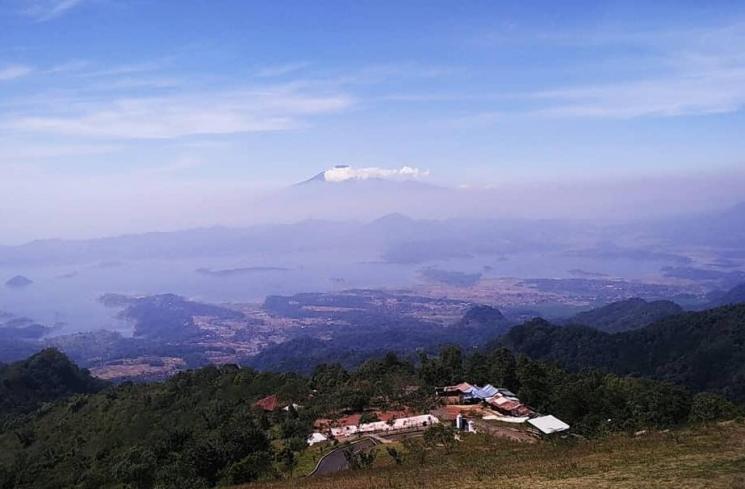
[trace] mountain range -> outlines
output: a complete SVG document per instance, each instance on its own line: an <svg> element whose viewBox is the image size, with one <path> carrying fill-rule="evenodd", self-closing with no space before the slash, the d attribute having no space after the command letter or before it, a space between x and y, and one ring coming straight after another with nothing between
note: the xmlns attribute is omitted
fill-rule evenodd
<svg viewBox="0 0 745 489"><path fill-rule="evenodd" d="M627 224L621 228L609 223L587 221L465 218L441 219L413 219L400 212L407 209L396 208L370 221L321 219L306 220L288 224L261 224L240 228L216 227L167 232L159 232L80 240L45 239L14 246L0 246L0 265L93 263L99 261L169 257L227 256L249 252L273 251L277 252L318 248L329 249L351 247L358 249L373 249L409 260L410 248L457 249L461 254L482 252L505 253L535 249L571 250L580 248L585 243L593 243L595 256L601 257L607 247L616 257L620 253L630 256L651 250L666 250L662 244L635 250L616 238L608 240L611 235L630 237L645 236L647 241L669 242L674 233L681 235L676 245L693 244L718 248L722 259L739 260L744 258L745 225L738 206L724 211L685 219ZM292 188L293 197L305 202L327 200L332 207L353 207L366 193L386 201L385 193L394 185L395 191L419 200L418 192L437 193L439 188L417 182L366 181L326 184L314 182ZM711 226L716 226L717 232L710 232ZM317 183L325 188L316 190Z"/></svg>

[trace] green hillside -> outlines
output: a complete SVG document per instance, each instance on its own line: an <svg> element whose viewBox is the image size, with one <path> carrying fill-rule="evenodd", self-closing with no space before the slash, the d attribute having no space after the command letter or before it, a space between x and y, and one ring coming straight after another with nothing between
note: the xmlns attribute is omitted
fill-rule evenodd
<svg viewBox="0 0 745 489"><path fill-rule="evenodd" d="M663 319L639 330L610 334L587 327L570 326L564 327L556 326L542 320L535 320L516 327L501 339L502 344L515 351L533 358L554 361L571 370L597 368L623 375L633 375L656 378L684 385L695 391L712 390L739 401L745 400L745 303L697 312L690 312Z"/></svg>
<svg viewBox="0 0 745 489"><path fill-rule="evenodd" d="M166 383L138 384L126 383L92 395L78 395L59 401L9 429L0 431L0 488L81 488L124 487L143 488L160 487L185 488L244 482L272 472L275 453L271 444L274 439L298 440L294 444L303 447L307 424L297 416L279 413L271 420L253 407L253 402L269 393L277 393L286 399L307 397L307 381L291 376L257 373L247 369L228 366L220 368L209 367L190 373L179 374Z"/></svg>
<svg viewBox="0 0 745 489"><path fill-rule="evenodd" d="M648 302L640 298L633 298L616 302L588 311L576 314L565 322L569 324L589 326L599 330L611 333L626 331L642 328L654 322L683 312L683 308L671 301L661 300Z"/></svg>
<svg viewBox="0 0 745 489"><path fill-rule="evenodd" d="M75 394L95 393L101 389L107 384L90 376L89 371L80 369L64 355L55 349L46 349L22 361L6 365L0 365L0 421L16 414L27 413L39 407L42 403L53 401Z"/></svg>

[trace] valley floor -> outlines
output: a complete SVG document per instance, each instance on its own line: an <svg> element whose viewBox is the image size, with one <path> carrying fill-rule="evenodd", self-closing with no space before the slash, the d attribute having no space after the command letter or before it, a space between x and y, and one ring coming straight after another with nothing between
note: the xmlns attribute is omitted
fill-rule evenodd
<svg viewBox="0 0 745 489"><path fill-rule="evenodd" d="M679 431L648 433L637 436L615 435L600 439L550 442L528 445L490 438L484 435L471 435L449 454L442 450L429 452L424 462L409 460L397 466L381 447L373 469L350 471L330 476L305 478L299 477L291 481L251 484L242 489L294 487L313 489L404 489L497 487L501 489L574 489L689 488L734 489L745 488L745 423L733 421Z"/></svg>

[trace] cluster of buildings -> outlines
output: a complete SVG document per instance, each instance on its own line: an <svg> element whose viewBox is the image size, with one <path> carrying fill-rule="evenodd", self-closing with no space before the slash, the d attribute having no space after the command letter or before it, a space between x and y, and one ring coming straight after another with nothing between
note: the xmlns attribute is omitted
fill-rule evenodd
<svg viewBox="0 0 745 489"><path fill-rule="evenodd" d="M362 423L363 414L352 414L336 419L317 419L314 424L315 431L307 439L307 444L312 445L334 439L343 440L348 437L366 435L402 433L425 430L434 424L439 423L439 419L432 414L421 414L417 415L407 409L399 411L376 411L369 413L374 421ZM297 404L283 404L276 395L269 395L255 402L253 406L266 412L272 412L280 410L288 411L292 408L297 409L303 407Z"/></svg>
<svg viewBox="0 0 745 489"><path fill-rule="evenodd" d="M482 387L464 382L459 384L436 389L436 394L443 403L457 409L457 406L467 406L480 405L486 409L481 410L482 419L499 421L518 424L527 423L544 435L568 430L570 426L552 415L541 415L524 403L512 392L507 389L495 387L489 383ZM473 423L468 421L464 415L474 410L463 409L459 411L455 420L457 428L469 431L474 431Z"/></svg>
<svg viewBox="0 0 745 489"><path fill-rule="evenodd" d="M447 386L436 389L436 395L443 408L435 412L426 414L417 414L408 410L394 411L377 411L366 413L371 420L364 423L364 414L352 414L334 419L317 419L314 424L315 431L308 437L307 444L312 445L333 439L342 440L351 437L366 435L385 435L423 431L429 427L438 423L443 419L454 422L457 429L463 431L478 431L474 420L495 421L517 425L525 423L531 428L523 433L527 436L534 436L538 434L549 434L568 430L570 426L552 415L541 415L524 403L510 390L489 385L480 386L463 382L457 385ZM275 394L256 401L255 406L266 411L297 409L298 405L283 405Z"/></svg>
<svg viewBox="0 0 745 489"><path fill-rule="evenodd" d="M355 435L386 434L400 433L424 430L433 425L439 423L439 419L431 414L413 415L407 411L377 411L373 413L376 421L361 423L362 415L358 414L349 415L335 420L325 419L316 420L314 427L317 431L311 434L307 441L309 446L332 438L341 440Z"/></svg>
<svg viewBox="0 0 745 489"><path fill-rule="evenodd" d="M498 388L488 384L482 387L464 382L456 385L438 388L436 392L438 396L445 404L458 405L484 403L499 412L507 416L518 417L530 417L536 414L531 408L520 402L519 398L513 393L507 389L503 388Z"/></svg>

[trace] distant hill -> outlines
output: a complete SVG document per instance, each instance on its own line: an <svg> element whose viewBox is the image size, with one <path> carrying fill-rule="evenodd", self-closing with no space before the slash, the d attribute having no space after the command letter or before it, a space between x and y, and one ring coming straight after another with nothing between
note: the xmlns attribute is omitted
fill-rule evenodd
<svg viewBox="0 0 745 489"><path fill-rule="evenodd" d="M442 270L434 268L426 268L420 271L420 276L426 280L431 282L440 283L456 287L471 287L480 281L482 274L480 273L467 273L455 271Z"/></svg>
<svg viewBox="0 0 745 489"><path fill-rule="evenodd" d="M490 306L482 305L477 305L472 307L466 312L461 320L455 326L458 330L465 331L474 330L483 334L487 334L492 337L499 336L505 333L509 330L510 324L509 320L503 315L499 309Z"/></svg>
<svg viewBox="0 0 745 489"><path fill-rule="evenodd" d="M0 324L0 339L29 340L37 340L41 338L53 329L36 323L31 323L31 324L15 327Z"/></svg>
<svg viewBox="0 0 745 489"><path fill-rule="evenodd" d="M468 256L479 253L501 253L552 248L587 232L560 221L523 221L492 219L454 219L442 220L414 219L390 212L396 209L384 209L371 216L371 221L305 219L291 224L266 224L237 228L216 227L167 232L158 232L79 240L41 240L15 246L0 246L0 265L23 266L88 264L98 262L103 266L118 263L124 267L131 261L145 259L164 259L225 256L242 256L248 253L287 253L312 250L334 251L344 258L362 251L394 263L423 263L429 260ZM386 200L385 191L378 192L380 184L386 189L390 186L416 200L417 192L437 192L436 188L415 182L367 182L310 185L296 188L298 194L310 193L304 197L310 203L326 198L343 204L333 204L345 208L352 206L361 194L369 194L369 199ZM311 206L305 200L298 207Z"/></svg>
<svg viewBox="0 0 745 489"><path fill-rule="evenodd" d="M177 341L197 337L203 333L194 323L193 316L212 316L224 319L238 319L243 317L242 313L214 305L190 301L175 294L160 294L151 296L131 298L117 294L106 294L98 298L100 302L108 307L123 307L119 317L135 322L134 336L151 340Z"/></svg>
<svg viewBox="0 0 745 489"><path fill-rule="evenodd" d="M484 305L479 305L473 307L467 311L463 318L462 323L464 325L469 325L475 323L479 323L483 324L490 323L498 323L502 324L507 322L506 317L496 308Z"/></svg>
<svg viewBox="0 0 745 489"><path fill-rule="evenodd" d="M31 342L16 338L0 337L0 361L5 362L11 362L23 359L31 355L39 350L39 346Z"/></svg>
<svg viewBox="0 0 745 489"><path fill-rule="evenodd" d="M5 416L32 411L42 403L52 401L78 393L94 393L105 387L106 383L92 377L87 370L80 369L63 354L55 349L46 349L24 360L10 364L0 366L0 419Z"/></svg>
<svg viewBox="0 0 745 489"><path fill-rule="evenodd" d="M33 281L26 277L21 275L16 275L10 279L5 282L6 287L13 288L21 288L26 287L34 283Z"/></svg>
<svg viewBox="0 0 745 489"><path fill-rule="evenodd" d="M5 340L18 340L22 341L31 340L37 340L41 338L52 331L52 328L47 327L37 323L31 319L26 317L19 317L9 313L0 313L0 341ZM0 359L4 358L0 354Z"/></svg>
<svg viewBox="0 0 745 489"><path fill-rule="evenodd" d="M745 283L741 283L723 294L718 296L712 301L712 305L727 305L732 304L745 303Z"/></svg>
<svg viewBox="0 0 745 489"><path fill-rule="evenodd" d="M19 317L7 312L0 312L0 362L11 362L20 360L28 357L42 348L39 342L43 337L51 332L52 328L36 323L32 319L24 317Z"/></svg>
<svg viewBox="0 0 745 489"><path fill-rule="evenodd" d="M353 322L357 327L351 330L347 328L327 332L328 339L321 339L304 336L271 346L255 356L246 359L245 364L263 370L310 373L314 365L322 363L339 363L348 368L356 367L366 360L392 352L405 355L418 351L436 352L443 345L452 344L470 347L482 345L509 330L510 323L497 308L479 305L469 308L460 320L451 325L442 325L415 319L371 314L354 316Z"/></svg>
<svg viewBox="0 0 745 489"><path fill-rule="evenodd" d="M332 331L329 339L306 337L298 337L267 348L255 356L248 358L240 363L265 371L279 371L309 374L317 363L339 363L348 368L357 367L366 360L381 356L387 352L392 352L405 355L420 350L436 352L442 344L457 343L459 339L471 346L478 344L478 339L485 341L486 335L474 336L454 327L447 327L415 321L406 321L390 318L390 322L378 323L379 318L373 318L353 331Z"/></svg>
<svg viewBox="0 0 745 489"><path fill-rule="evenodd" d="M365 360L384 355L385 351L374 346L370 347L352 348L348 345L342 346L343 341L338 339L326 340L310 337L299 337L268 347L257 355L246 359L242 364L264 371L285 372L292 372L304 374L312 373L316 365L327 363L337 363L347 368L352 368L362 364Z"/></svg>
<svg viewBox="0 0 745 489"><path fill-rule="evenodd" d="M611 333L626 331L642 328L658 320L684 312L683 308L672 301L662 300L648 302L640 298L632 298L625 300L611 303L601 307L577 314L565 321L568 324L572 324L589 326L599 330Z"/></svg>
<svg viewBox="0 0 745 489"><path fill-rule="evenodd" d="M726 209L700 214L666 219L655 222L651 222L641 226L650 235L660 237L671 243L681 244L708 245L736 248L740 248L745 238L745 201Z"/></svg>
<svg viewBox="0 0 745 489"><path fill-rule="evenodd" d="M556 326L539 319L512 328L501 340L502 344L531 358L555 361L568 369L598 368L616 373L646 376L682 384L696 391L708 390L717 391L735 400L745 400L745 303L697 312L683 313L660 320L642 329L613 334L582 326Z"/></svg>
<svg viewBox="0 0 745 489"><path fill-rule="evenodd" d="M745 272L738 270L722 270L684 266L666 266L661 269L662 274L666 277L697 281L727 289L742 283L745 279Z"/></svg>

